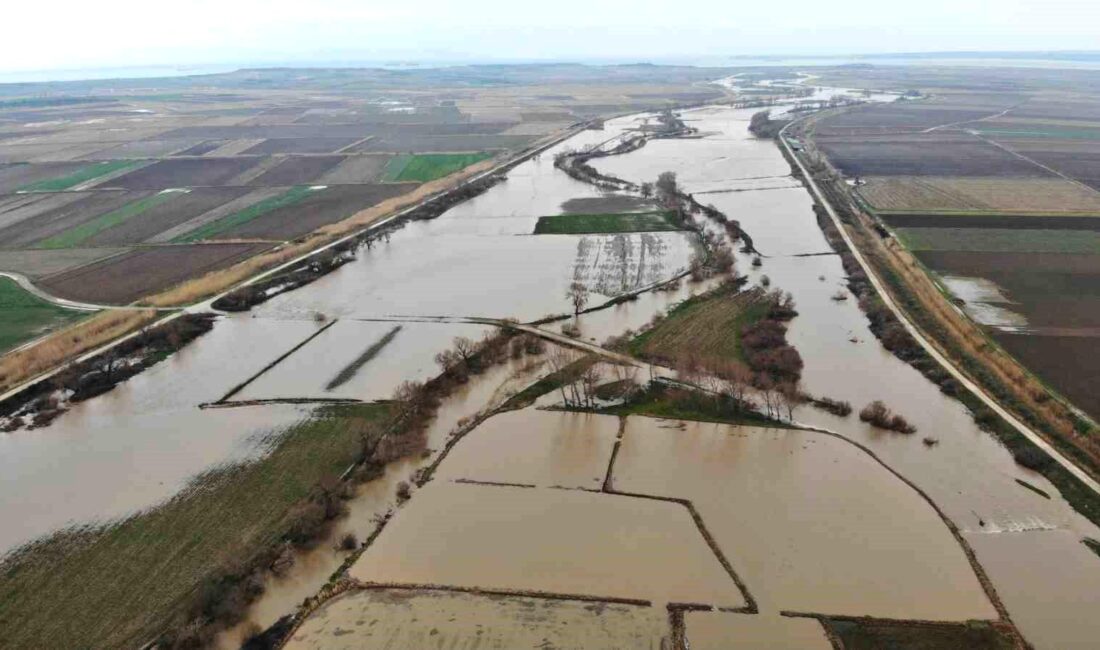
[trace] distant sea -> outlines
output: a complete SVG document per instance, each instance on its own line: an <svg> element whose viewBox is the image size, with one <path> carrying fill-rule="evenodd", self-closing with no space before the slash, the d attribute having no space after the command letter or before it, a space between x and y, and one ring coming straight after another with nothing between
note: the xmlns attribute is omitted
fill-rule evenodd
<svg viewBox="0 0 1100 650"><path fill-rule="evenodd" d="M1090 52L961 52L819 56L744 56L666 57L649 60L642 58L569 61L596 65L637 63L643 61L647 63L717 67L806 67L862 64L883 65L902 65L1100 69L1100 51ZM0 83L31 83L35 82L174 77L232 72L244 68L268 68L279 67L302 68L351 68L362 67L385 68L429 68L484 64L554 63L552 60L426 60L420 61L404 59L400 61L293 61L281 62L143 66L15 71L0 71Z"/></svg>

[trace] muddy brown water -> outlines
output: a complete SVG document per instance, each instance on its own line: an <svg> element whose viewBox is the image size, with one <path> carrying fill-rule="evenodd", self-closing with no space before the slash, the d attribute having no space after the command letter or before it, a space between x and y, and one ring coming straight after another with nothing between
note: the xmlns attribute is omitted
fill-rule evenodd
<svg viewBox="0 0 1100 650"><path fill-rule="evenodd" d="M224 322L171 359L102 397L80 405L44 429L0 436L0 518L21 523L4 527L0 542L7 549L63 526L110 519L163 502L204 469L258 452L253 440L306 416L308 408L286 406L200 411L196 404L216 398L315 331L314 312L346 319L392 316L468 315L531 318L569 310L563 288L572 280L581 236L531 237L537 216L559 213L565 200L600 197L598 191L552 168L552 151L511 171L507 181L431 222L411 224L333 275ZM705 108L685 115L707 138L655 142L629 155L598 160L595 166L634 181L653 180L660 171L676 171L685 187L740 221L767 257L762 269L752 270L743 255L738 264L756 281L763 275L794 295L801 315L791 323L789 338L805 359L804 384L808 392L850 401L856 408L880 398L920 427L915 437L883 432L804 407L795 414L799 420L834 430L863 444L930 495L969 537L988 536L973 544L1025 635L1041 648L1081 647L1100 635L1095 617L1051 614L1049 593L1073 603L1092 602L1095 582L1064 577L1092 575L1098 558L1080 552L1080 536L1100 534L1056 496L1048 501L1014 482L1019 477L1057 495L1044 478L1017 467L1002 446L974 425L965 409L880 347L852 299L838 304L829 298L843 285L844 275L837 256L790 257L830 250L815 222L808 193L782 179L790 170L773 144L749 138L746 128L754 109ZM558 587L653 593L654 598L699 595L700 589L728 603L727 584L672 582L662 564L682 541L679 526L648 542L646 567L617 556L603 543L575 552L608 572L599 585L566 571ZM328 547L303 557L287 577L275 580L253 610L252 621L266 626L318 589L344 557ZM532 490L463 485L436 479L403 509L442 507L449 495L498 490L517 516L559 510L564 498L599 499L606 496L542 488ZM582 336L598 340L640 326L696 289L684 283L677 291L645 294L636 301L580 317ZM507 380L518 369L504 366L443 406L428 446L438 450L458 421L520 386ZM684 515L673 503L617 506L584 505L582 520L612 531L637 531ZM395 486L424 460L393 465L382 479L363 487L341 532L370 533L374 517L392 508ZM377 396L397 375L422 373L424 355L411 353L373 378L369 362L354 378L354 392ZM325 349L324 334L314 341L325 372L301 372L301 390L312 394L340 369L339 355ZM671 233L657 276L670 277L689 257L692 246L683 234ZM557 149L600 143L637 124L635 117L609 121L605 131L586 131ZM512 549L503 555L513 563L499 574L503 584L524 585L530 563L541 559ZM276 367L255 386L288 395L299 377ZM347 362L370 344L374 330L340 326L348 342ZM452 526L465 535L462 548L486 551L485 537L448 516L431 525ZM417 566L385 566L393 578L416 576ZM540 557L547 566L565 561L554 547ZM501 534L522 536L542 528L514 532L501 521ZM573 471L586 482L593 475L579 464ZM819 589L796 595L818 603ZM598 261L580 265L600 278ZM940 440L932 449L920 444L925 435ZM541 449L520 444L517 454ZM602 251L608 237L592 237ZM713 558L705 544L696 556ZM451 503L457 512L471 503ZM912 500L898 495L899 508ZM604 454L602 441L592 454Z"/></svg>
<svg viewBox="0 0 1100 650"><path fill-rule="evenodd" d="M727 650L730 646L730 641L735 639L739 646L763 650L828 650L832 647L820 623L813 619L783 617L775 614L750 616L735 613L715 612L686 612L685 617L685 635L692 650Z"/></svg>
<svg viewBox="0 0 1100 650"><path fill-rule="evenodd" d="M667 421L630 417L611 477L615 491L690 499L764 612L794 611L901 619L944 620L993 619L997 617L958 543L930 505L866 453L842 439L814 432Z"/></svg>

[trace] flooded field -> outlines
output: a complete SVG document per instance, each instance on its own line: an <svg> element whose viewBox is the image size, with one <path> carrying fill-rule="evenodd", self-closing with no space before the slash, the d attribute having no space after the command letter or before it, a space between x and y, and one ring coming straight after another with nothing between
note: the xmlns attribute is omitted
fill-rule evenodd
<svg viewBox="0 0 1100 650"><path fill-rule="evenodd" d="M997 616L955 539L929 504L864 452L844 440L814 432L744 427L630 417L611 477L615 491L690 499L765 612L791 611L901 619L942 620L991 619Z"/></svg>
<svg viewBox="0 0 1100 650"><path fill-rule="evenodd" d="M565 412L522 410L494 416L467 435L442 464L436 476L441 479L507 483L545 487L585 488L599 490L603 484L620 425L617 417Z"/></svg>
<svg viewBox="0 0 1100 650"><path fill-rule="evenodd" d="M490 486L436 481L419 490L348 573L354 579L369 583L430 585L635 599L657 602L700 602L736 609L746 604L740 591L711 553L686 508L676 503L567 490Z"/></svg>
<svg viewBox="0 0 1100 650"><path fill-rule="evenodd" d="M692 650L727 650L732 642L744 647L765 650L828 650L833 647L828 640L820 623L812 619L783 617L776 615L749 616L731 613L713 612L687 612L685 616L686 637Z"/></svg>
<svg viewBox="0 0 1100 650"><path fill-rule="evenodd" d="M528 598L508 598L438 591L369 590L343 595L326 604L299 629L286 646L288 650L353 649L375 650L405 648L499 649L504 650L551 647L562 650L614 650L623 648L661 650L668 635L668 622L664 610L626 605Z"/></svg>

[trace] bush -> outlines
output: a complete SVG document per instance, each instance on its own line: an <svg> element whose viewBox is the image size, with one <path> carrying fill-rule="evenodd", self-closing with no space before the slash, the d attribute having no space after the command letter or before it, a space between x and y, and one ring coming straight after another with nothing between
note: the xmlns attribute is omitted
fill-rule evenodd
<svg viewBox="0 0 1100 650"><path fill-rule="evenodd" d="M1040 472L1049 466L1052 462L1049 456L1037 447L1029 446L1024 448L1015 450L1013 456L1016 463L1024 467L1035 471Z"/></svg>
<svg viewBox="0 0 1100 650"><path fill-rule="evenodd" d="M915 432L916 428L909 423L900 414L895 414L881 401L875 400L863 408L859 414L861 421L866 422L878 428L895 431L901 433L910 434Z"/></svg>

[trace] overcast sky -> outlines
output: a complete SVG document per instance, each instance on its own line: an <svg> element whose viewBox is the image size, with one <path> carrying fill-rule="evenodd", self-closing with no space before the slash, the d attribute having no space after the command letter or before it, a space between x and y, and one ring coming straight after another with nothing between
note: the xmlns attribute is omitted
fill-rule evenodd
<svg viewBox="0 0 1100 650"><path fill-rule="evenodd" d="M730 55L775 54L836 54L960 50L1097 50L1100 0L922 0L913 2L878 0L792 0L765 2L718 0L556 0L548 3L517 0L193 0L172 4L147 0L37 1L18 0L3 8L5 30L0 42L0 71L128 66L356 61L381 61L394 58L445 61L482 60L659 60L675 57L719 58Z"/></svg>

